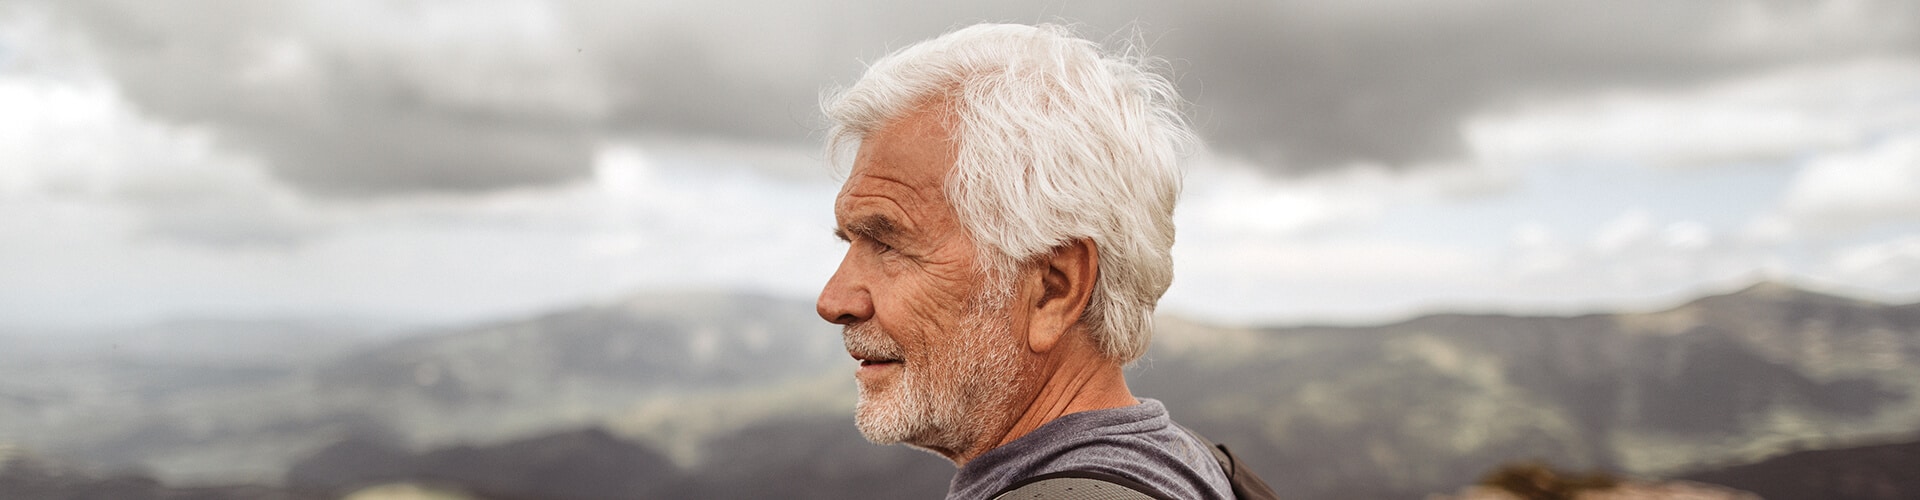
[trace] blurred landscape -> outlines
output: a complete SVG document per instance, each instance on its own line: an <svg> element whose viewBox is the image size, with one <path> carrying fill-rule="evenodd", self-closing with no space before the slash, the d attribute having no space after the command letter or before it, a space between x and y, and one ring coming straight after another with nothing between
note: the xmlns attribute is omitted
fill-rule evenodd
<svg viewBox="0 0 1920 500"><path fill-rule="evenodd" d="M1162 299L1157 345L1129 374L1137 394L1164 400L1179 420L1233 447L1288 498L1920 498L1920 181L1920 2L1544 2L1004 0L889 2L874 0L604 1L0 0L0 499L244 499L929 498L943 491L953 467L925 452L866 444L852 427L853 365L808 301L846 251L830 234L839 165L822 150L821 92L851 84L882 55L973 22L1062 22L1109 49L1159 58L1204 145L1188 157L1173 256L1179 277Z"/></svg>
<svg viewBox="0 0 1920 500"><path fill-rule="evenodd" d="M0 337L0 498L370 498L399 494L451 498L931 498L943 493L952 465L927 453L865 443L852 426L852 371L833 327L817 320L808 303L747 294L709 293L651 294L470 327L396 333L363 323L190 321L87 335ZM1762 283L1656 311L1554 316L1436 314L1378 326L1239 328L1163 316L1152 352L1129 372L1135 393L1164 401L1178 420L1232 447L1287 498L1415 498L1460 490L1503 464L1531 461L1649 481L1678 478L1733 487L1769 498L1910 498L1920 491L1912 478L1920 433L1920 304L1883 304Z"/></svg>

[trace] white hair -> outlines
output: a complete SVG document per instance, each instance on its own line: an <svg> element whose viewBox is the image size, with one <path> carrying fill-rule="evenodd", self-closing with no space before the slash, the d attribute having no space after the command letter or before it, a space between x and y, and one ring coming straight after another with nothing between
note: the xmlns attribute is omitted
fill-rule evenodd
<svg viewBox="0 0 1920 500"><path fill-rule="evenodd" d="M822 108L833 125L828 142L831 153L838 153L901 116L925 106L941 106L953 120L958 159L943 189L962 223L979 246L983 273L1009 277L1019 264L1077 239L1092 239L1098 250L1099 273L1087 311L1080 320L1107 357L1126 364L1145 354L1151 334L1153 309L1172 281L1173 210L1181 188L1180 158L1196 141L1181 113L1179 97L1170 81L1154 71L1159 61L1139 55L1131 45L1117 53L1102 53L1099 44L1074 36L1068 28L1056 25L979 24L903 48L873 63L857 84L828 95Z"/></svg>

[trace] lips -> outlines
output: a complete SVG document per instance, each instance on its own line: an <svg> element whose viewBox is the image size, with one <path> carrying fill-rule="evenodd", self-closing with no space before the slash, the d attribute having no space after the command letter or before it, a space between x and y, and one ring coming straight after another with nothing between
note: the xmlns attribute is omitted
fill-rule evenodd
<svg viewBox="0 0 1920 500"><path fill-rule="evenodd" d="M853 355L854 358L859 361L861 367L870 366L892 364L899 364L902 360L878 356Z"/></svg>
<svg viewBox="0 0 1920 500"><path fill-rule="evenodd" d="M882 379L888 374L904 370L904 364L901 360L887 356L853 355L860 364L856 370L856 377L861 380L863 384L874 383Z"/></svg>

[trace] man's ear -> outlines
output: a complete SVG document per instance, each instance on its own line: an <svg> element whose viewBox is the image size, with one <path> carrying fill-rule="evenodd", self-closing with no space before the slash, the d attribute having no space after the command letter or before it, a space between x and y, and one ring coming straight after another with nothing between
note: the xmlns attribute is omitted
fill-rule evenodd
<svg viewBox="0 0 1920 500"><path fill-rule="evenodd" d="M1098 248L1090 238L1074 239L1057 247L1040 261L1042 292L1032 305L1033 309L1028 331L1028 347L1034 353L1045 353L1053 349L1079 322L1089 303L1099 273Z"/></svg>

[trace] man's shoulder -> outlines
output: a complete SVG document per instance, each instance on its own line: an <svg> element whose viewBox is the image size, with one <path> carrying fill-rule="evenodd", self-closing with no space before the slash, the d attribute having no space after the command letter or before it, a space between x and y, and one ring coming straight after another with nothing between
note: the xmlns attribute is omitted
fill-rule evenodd
<svg viewBox="0 0 1920 500"><path fill-rule="evenodd" d="M1040 429L1035 432L1049 432L1034 441L1051 445L1029 450L1009 450L1028 454L1015 462L1027 462L1018 480L1053 474L1079 472L1119 478L1142 485L1152 491L1178 498L1231 498L1227 478L1206 445L1170 421L1158 403L1149 400L1149 408L1126 408L1132 415L1087 415L1080 418L1094 422L1068 422L1053 429Z"/></svg>

